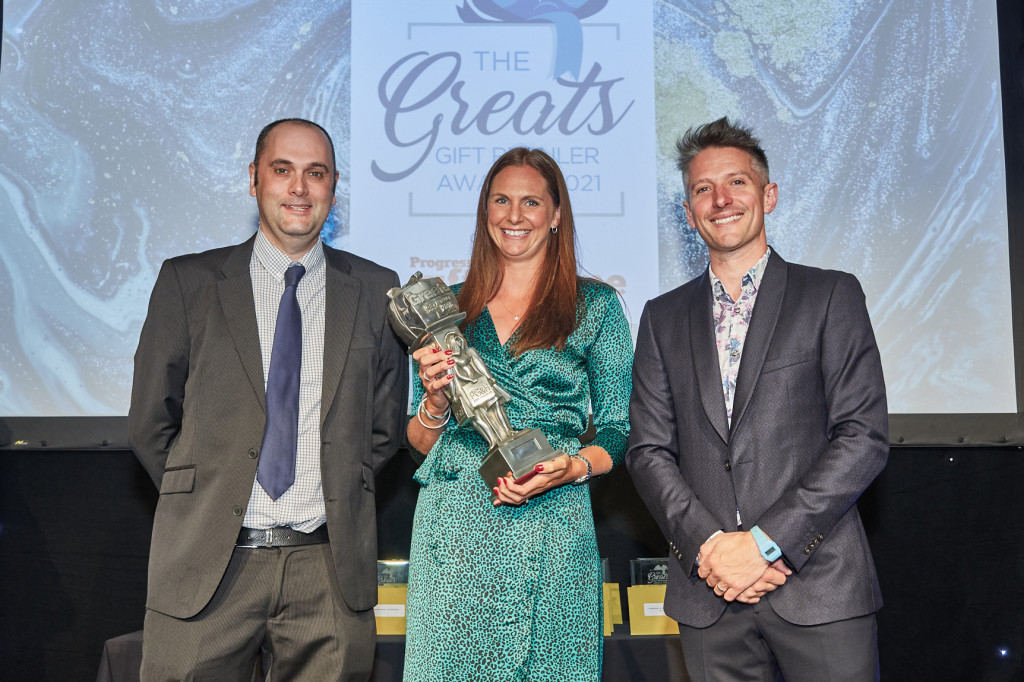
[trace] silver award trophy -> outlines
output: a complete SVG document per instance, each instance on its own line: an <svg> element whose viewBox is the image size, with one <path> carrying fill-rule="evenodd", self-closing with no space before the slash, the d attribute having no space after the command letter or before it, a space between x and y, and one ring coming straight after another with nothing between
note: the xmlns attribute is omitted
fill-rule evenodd
<svg viewBox="0 0 1024 682"><path fill-rule="evenodd" d="M552 459L562 453L553 449L542 432L537 429L513 430L503 405L511 396L498 385L476 350L469 346L458 326L467 316L459 310L456 295L439 278L423 278L421 272L416 272L405 286L389 289L388 320L399 337L408 345L410 354L423 346L435 345L442 350L450 350L455 363L451 370L454 379L442 389L450 404L452 413L460 426L468 422L487 441L489 448L479 472L488 487L493 488L498 478L510 473L518 480L533 473L536 464Z"/></svg>

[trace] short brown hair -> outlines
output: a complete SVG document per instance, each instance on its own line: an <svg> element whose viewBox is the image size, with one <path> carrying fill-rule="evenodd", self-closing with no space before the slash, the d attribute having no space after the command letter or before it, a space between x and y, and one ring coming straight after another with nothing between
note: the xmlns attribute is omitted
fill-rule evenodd
<svg viewBox="0 0 1024 682"><path fill-rule="evenodd" d="M313 128L319 130L326 138L330 146L332 167L336 172L337 166L333 141L329 134L323 127L316 123L306 119L298 118L286 118L274 121L268 124L262 129L257 138L253 162L254 172L254 184L258 184L258 171L259 161L264 151L266 144L266 138L273 129L282 124L291 123Z"/></svg>
<svg viewBox="0 0 1024 682"><path fill-rule="evenodd" d="M768 160L759 140L753 135L750 129L730 122L726 116L715 121L690 128L676 141L677 165L683 176L684 190L689 200L689 182L688 175L690 164L699 153L709 148L735 148L745 152L751 157L755 169L763 186L770 184Z"/></svg>

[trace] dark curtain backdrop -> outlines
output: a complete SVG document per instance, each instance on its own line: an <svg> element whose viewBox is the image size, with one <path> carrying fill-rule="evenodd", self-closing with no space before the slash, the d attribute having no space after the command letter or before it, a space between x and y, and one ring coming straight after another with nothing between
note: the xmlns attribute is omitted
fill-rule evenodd
<svg viewBox="0 0 1024 682"><path fill-rule="evenodd" d="M859 503L880 575L885 605L878 618L883 680L1024 680L1024 579L1023 495L1018 491L1024 476L1024 454L1016 447L989 449L894 449L887 467ZM95 680L104 640L142 628L149 535L157 493L131 452L7 451L0 451L0 655L3 680L56 681ZM618 470L592 484L601 553L611 560L612 579L626 586L630 558L667 555L667 546L639 498L625 470ZM416 490L411 478L415 465L403 452L386 467L378 486L381 556L390 558L407 556ZM665 668L666 649L644 643L649 652L635 659L632 679L656 679L649 672ZM608 651L626 651L618 640ZM999 647L1009 647L1007 658L998 656Z"/></svg>

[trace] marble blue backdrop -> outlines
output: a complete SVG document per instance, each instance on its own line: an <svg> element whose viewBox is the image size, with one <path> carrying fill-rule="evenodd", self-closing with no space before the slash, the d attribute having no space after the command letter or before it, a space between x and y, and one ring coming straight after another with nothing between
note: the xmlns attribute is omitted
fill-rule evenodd
<svg viewBox="0 0 1024 682"><path fill-rule="evenodd" d="M335 212L325 230L325 239L344 249L348 230L351 11L349 2L8 0L4 3L0 103L0 415L116 415L126 413L133 354L152 283L163 258L239 241L256 228L255 205L248 193L247 167L258 130L273 118L298 115L320 121L334 135L340 179ZM1013 412L1014 402L1001 116L994 0L967 3L920 0L843 2L742 0L660 1L654 7L657 153L636 162L658 164L659 285L664 291L693 277L707 264L702 246L683 218L680 180L671 160L674 136L692 124L727 114L753 126L764 142L780 192L779 208L768 219L769 241L786 259L856 272L864 284L882 350L892 412ZM460 0L443 0L437 11L454 13Z"/></svg>

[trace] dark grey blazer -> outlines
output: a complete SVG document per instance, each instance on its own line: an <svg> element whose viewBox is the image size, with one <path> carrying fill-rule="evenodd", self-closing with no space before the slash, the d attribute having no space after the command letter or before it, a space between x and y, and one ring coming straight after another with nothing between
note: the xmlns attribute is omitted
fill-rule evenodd
<svg viewBox="0 0 1024 682"><path fill-rule="evenodd" d="M631 431L626 461L637 488L676 555L670 566L665 612L679 622L699 628L713 624L726 606L696 574L695 558L701 544L716 530L735 531L738 508L746 529L757 525L778 544L795 573L766 599L779 615L800 626L831 622L875 612L882 603L871 555L855 501L885 465L889 449L887 407L880 359L859 281L850 274L788 264L774 251L764 273L744 346L737 383L731 430L727 425L712 315L712 292L708 273L647 303L641 320L634 363L630 409Z"/></svg>
<svg viewBox="0 0 1024 682"><path fill-rule="evenodd" d="M147 607L180 619L194 616L209 602L226 570L247 507L256 470L265 422L264 380L249 266L254 238L242 244L166 260L155 284L136 355L129 423L131 445L160 490L151 545ZM374 475L402 443L406 415L408 361L405 350L386 322L386 291L399 283L396 274L369 261L325 246L326 271L321 470L327 519L338 589L350 608L360 612L376 604L376 532Z"/></svg>

